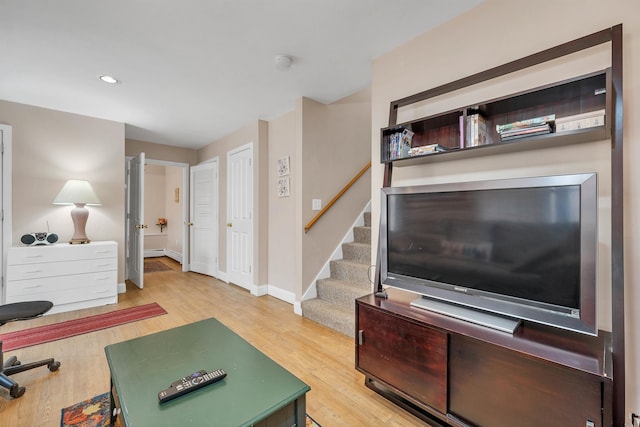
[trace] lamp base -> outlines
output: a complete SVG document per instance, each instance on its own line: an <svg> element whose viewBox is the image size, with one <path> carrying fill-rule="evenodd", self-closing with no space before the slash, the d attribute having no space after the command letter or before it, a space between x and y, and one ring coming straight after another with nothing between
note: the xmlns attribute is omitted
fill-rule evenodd
<svg viewBox="0 0 640 427"><path fill-rule="evenodd" d="M74 227L74 233L69 243L72 244L85 244L90 242L86 235L85 228L89 213L85 205L86 204L76 203L74 208L71 211L71 216L73 221Z"/></svg>
<svg viewBox="0 0 640 427"><path fill-rule="evenodd" d="M69 242L69 244L85 244L90 243L90 240L88 239L71 239Z"/></svg>

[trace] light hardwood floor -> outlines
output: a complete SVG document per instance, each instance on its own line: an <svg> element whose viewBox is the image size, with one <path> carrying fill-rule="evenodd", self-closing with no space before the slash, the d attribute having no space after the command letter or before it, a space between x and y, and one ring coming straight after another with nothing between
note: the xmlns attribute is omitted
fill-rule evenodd
<svg viewBox="0 0 640 427"><path fill-rule="evenodd" d="M172 270L145 274L145 288L141 290L128 284L126 293L119 295L119 304L45 316L41 318L8 324L0 328L2 333L91 315L153 302L160 304L169 314L79 336L16 350L10 353L25 362L53 356L62 362L59 371L51 373L44 367L15 375L15 379L28 389L23 397L12 400L4 389L0 391L0 426L25 427L56 427L60 425L60 412L62 408L109 390L109 372L104 350L106 345L213 317L217 319L310 386L311 390L307 395L307 412L324 427L341 426L417 426L426 424L364 387L364 376L354 369L354 340L314 322L296 315L291 305L270 296L256 297L240 288L197 273L182 273L178 264L169 259L161 258Z"/></svg>

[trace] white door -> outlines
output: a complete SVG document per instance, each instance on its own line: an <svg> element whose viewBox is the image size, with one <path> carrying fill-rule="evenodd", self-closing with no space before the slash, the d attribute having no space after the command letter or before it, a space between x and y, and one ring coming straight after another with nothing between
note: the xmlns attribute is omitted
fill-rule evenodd
<svg viewBox="0 0 640 427"><path fill-rule="evenodd" d="M136 286L142 289L144 284L144 228L147 227L144 223L144 175L145 153L140 153L139 155L131 159L129 163L128 190L129 195L128 199L129 203L127 215L127 265L128 279L133 282Z"/></svg>
<svg viewBox="0 0 640 427"><path fill-rule="evenodd" d="M251 143L227 153L227 268L229 281L252 291L254 284L252 267L253 257L253 164L253 144Z"/></svg>
<svg viewBox="0 0 640 427"><path fill-rule="evenodd" d="M218 162L217 158L213 161L191 167L190 180L190 219L188 223L189 227L190 247L190 267L192 271L212 276L218 276L218 213L219 209L218 190Z"/></svg>

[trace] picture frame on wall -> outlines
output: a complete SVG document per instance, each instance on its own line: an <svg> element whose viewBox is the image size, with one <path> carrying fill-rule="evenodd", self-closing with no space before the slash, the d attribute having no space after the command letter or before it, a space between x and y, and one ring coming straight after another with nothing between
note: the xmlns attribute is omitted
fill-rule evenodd
<svg viewBox="0 0 640 427"><path fill-rule="evenodd" d="M290 181L289 177L283 177L278 179L278 197L289 197L290 193Z"/></svg>
<svg viewBox="0 0 640 427"><path fill-rule="evenodd" d="M290 171L290 165L289 156L284 157L278 160L278 176L285 176L289 175Z"/></svg>

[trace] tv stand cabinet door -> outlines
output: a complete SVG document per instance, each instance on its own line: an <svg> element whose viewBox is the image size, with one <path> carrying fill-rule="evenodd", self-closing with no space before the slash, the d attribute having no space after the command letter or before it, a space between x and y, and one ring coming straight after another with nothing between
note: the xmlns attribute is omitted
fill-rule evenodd
<svg viewBox="0 0 640 427"><path fill-rule="evenodd" d="M450 342L449 384L450 390L449 410L452 415L484 427L499 426L537 427L542 426L602 426L602 402L601 381L588 375L566 367L560 367L541 360L529 358L515 352L473 339L452 334Z"/></svg>
<svg viewBox="0 0 640 427"><path fill-rule="evenodd" d="M447 413L447 334L358 303L357 317L359 334L363 339L357 343L357 367L363 372L379 380L443 414Z"/></svg>

